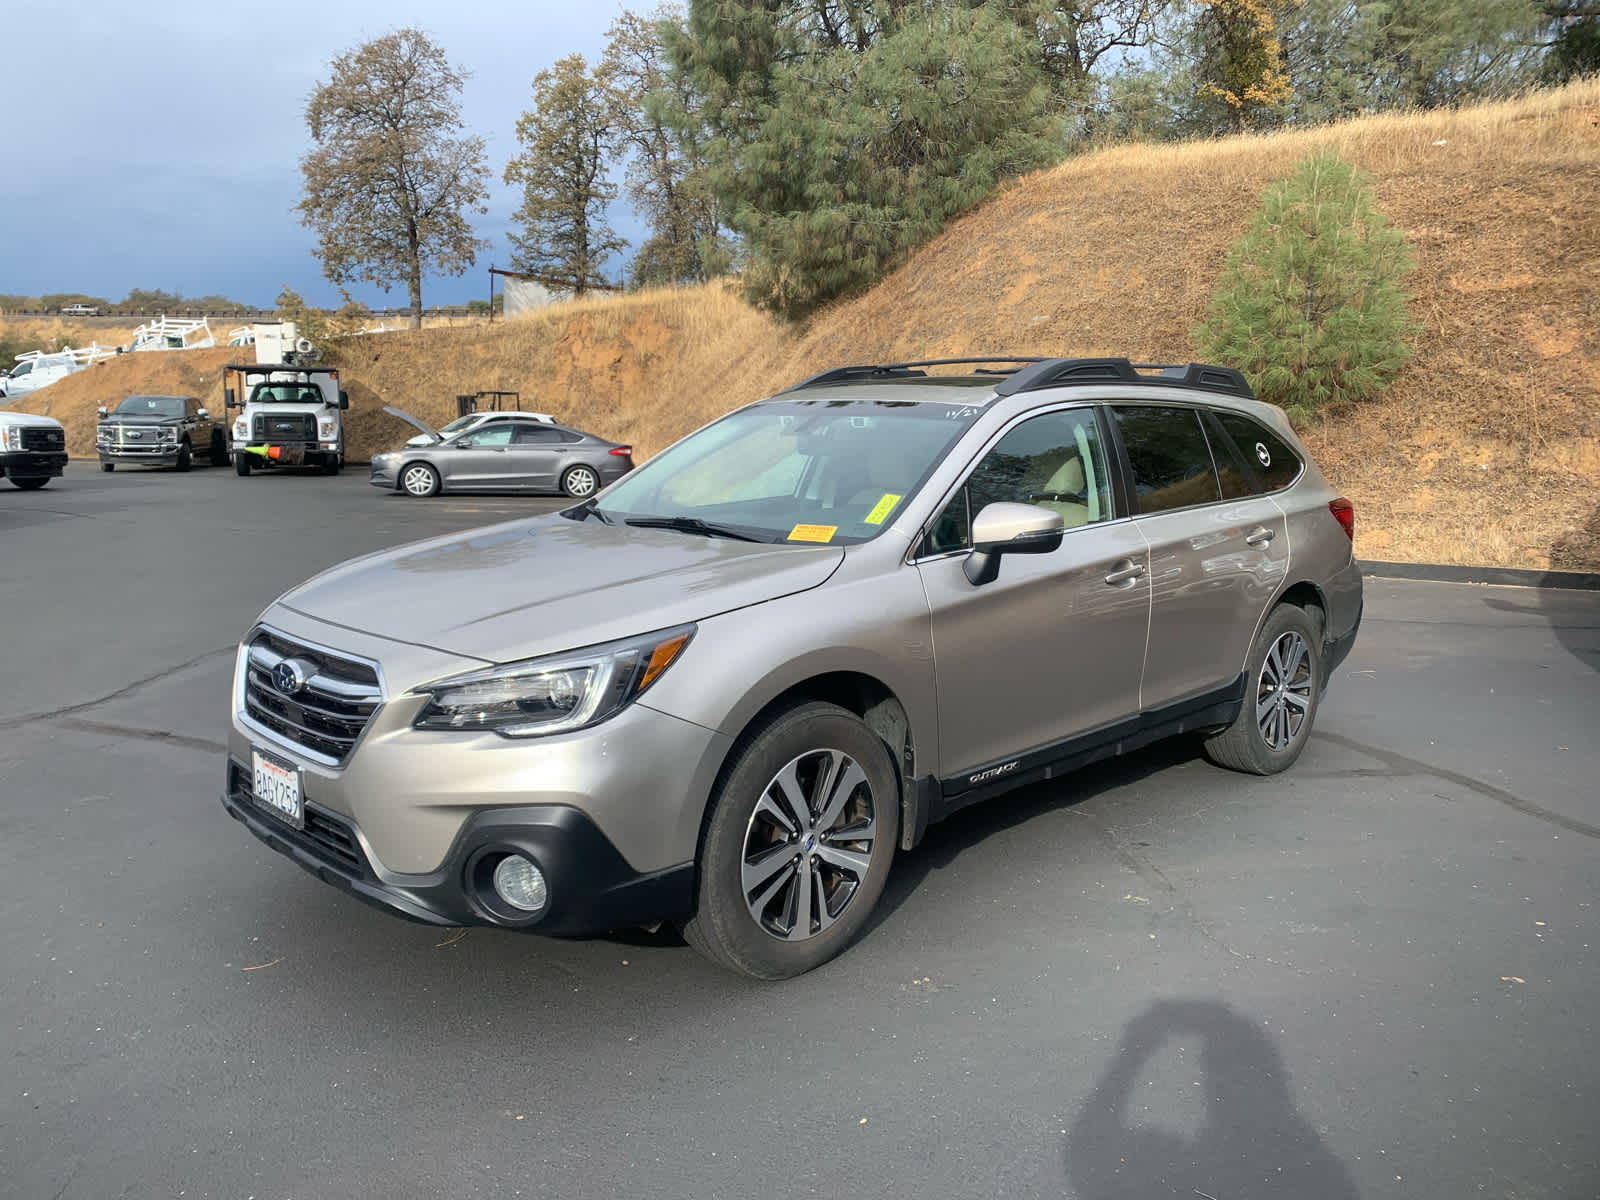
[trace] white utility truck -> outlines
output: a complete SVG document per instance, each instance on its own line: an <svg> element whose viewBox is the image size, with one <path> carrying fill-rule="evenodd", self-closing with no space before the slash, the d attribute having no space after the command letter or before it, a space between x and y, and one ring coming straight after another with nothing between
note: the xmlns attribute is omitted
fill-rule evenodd
<svg viewBox="0 0 1600 1200"><path fill-rule="evenodd" d="M349 405L347 393L340 387L337 368L279 363L230 364L224 368L224 404L229 426L230 451L237 475L246 477L256 468L319 467L327 474L337 474L343 464L345 448L343 416Z"/></svg>

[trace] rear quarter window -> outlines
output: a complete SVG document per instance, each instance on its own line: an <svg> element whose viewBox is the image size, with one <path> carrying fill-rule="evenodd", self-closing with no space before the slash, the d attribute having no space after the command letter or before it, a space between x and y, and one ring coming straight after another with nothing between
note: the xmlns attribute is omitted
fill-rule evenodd
<svg viewBox="0 0 1600 1200"><path fill-rule="evenodd" d="M1277 435L1260 422L1241 414L1214 410L1213 415L1235 445L1240 456L1259 481L1264 492L1276 491L1291 485L1301 472L1304 463L1296 452Z"/></svg>

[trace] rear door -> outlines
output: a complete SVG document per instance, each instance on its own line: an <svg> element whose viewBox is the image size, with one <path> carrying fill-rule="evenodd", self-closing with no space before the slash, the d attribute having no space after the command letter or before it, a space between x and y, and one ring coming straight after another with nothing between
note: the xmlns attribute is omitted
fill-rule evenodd
<svg viewBox="0 0 1600 1200"><path fill-rule="evenodd" d="M510 453L513 461L509 477L519 489L539 491L554 491L566 456L566 445L556 427L529 421L513 422L513 439Z"/></svg>
<svg viewBox="0 0 1600 1200"><path fill-rule="evenodd" d="M1032 756L1047 760L1066 740L1136 714L1149 614L1148 558L1143 537L1113 506L1103 426L1091 405L1040 412L1015 423L994 442L928 529L916 561L929 604L938 690L940 773L954 788L984 770L1026 771L1034 762L1011 763ZM995 581L975 587L964 574L972 517L995 501L1031 502L1060 511L1067 526L1061 546L1050 554L1006 556Z"/></svg>
<svg viewBox="0 0 1600 1200"><path fill-rule="evenodd" d="M1288 548L1282 511L1269 499L1259 496L1232 453L1219 439L1215 456L1203 409L1192 406L1141 404L1110 406L1121 444L1135 521L1150 546L1151 622L1140 702L1147 713L1202 697L1236 682L1260 619L1287 571Z"/></svg>

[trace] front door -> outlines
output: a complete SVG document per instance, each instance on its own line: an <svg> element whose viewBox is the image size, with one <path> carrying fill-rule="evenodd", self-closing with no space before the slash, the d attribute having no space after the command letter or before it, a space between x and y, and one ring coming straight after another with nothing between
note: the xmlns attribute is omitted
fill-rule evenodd
<svg viewBox="0 0 1600 1200"><path fill-rule="evenodd" d="M504 490L511 486L513 463L511 455L512 427L506 423L487 425L455 439L449 449L441 451L435 458L442 465L447 487L488 490Z"/></svg>
<svg viewBox="0 0 1600 1200"><path fill-rule="evenodd" d="M987 452L926 533L918 564L930 609L938 695L941 777L954 780L1037 751L1046 753L1074 737L1137 714L1149 613L1148 559L1144 539L1133 523L1119 518L1112 505L1103 435L1092 406L1056 410L1027 418L1006 431ZM1050 554L1005 556L995 581L975 587L964 574L972 517L997 500L1037 504L1061 512L1066 528L1061 546Z"/></svg>

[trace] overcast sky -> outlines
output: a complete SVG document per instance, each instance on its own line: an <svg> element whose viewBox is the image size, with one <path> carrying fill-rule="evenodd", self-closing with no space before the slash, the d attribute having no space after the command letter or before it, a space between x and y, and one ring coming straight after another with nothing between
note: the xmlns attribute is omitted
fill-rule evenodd
<svg viewBox="0 0 1600 1200"><path fill-rule="evenodd" d="M514 122L530 104L532 76L575 50L594 63L603 49L606 29L625 8L649 13L657 2L514 0L384 0L356 5L342 0L275 0L271 3L107 0L6 0L0 23L7 119L0 182L0 293L80 292L119 301L134 287L199 296L215 293L268 306L285 283L320 306L338 304L337 292L323 279L312 236L292 210L302 194L298 160L310 145L302 112L335 56L399 27L415 26L429 35L468 74L463 106L467 127L486 138L493 182L488 213L475 226L494 246L466 276L425 281L424 304L458 303L488 294L487 266L510 264L506 228L520 197L498 181L515 148ZM352 291L373 307L406 304L403 286L388 293L364 284ZM619 198L610 217L618 232L637 241L640 227ZM605 264L615 275L622 259Z"/></svg>

